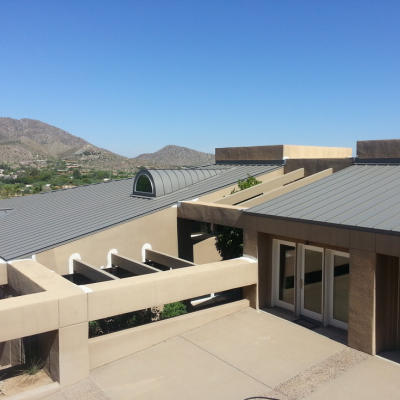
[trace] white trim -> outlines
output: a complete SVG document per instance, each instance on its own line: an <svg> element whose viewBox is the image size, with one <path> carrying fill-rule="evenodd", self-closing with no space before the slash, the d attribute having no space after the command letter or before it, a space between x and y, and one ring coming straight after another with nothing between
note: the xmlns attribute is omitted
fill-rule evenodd
<svg viewBox="0 0 400 400"><path fill-rule="evenodd" d="M334 256L338 256L348 258L350 262L350 257L349 253L341 252L333 250L327 249L326 252L326 259L325 263L326 271L325 289L326 287L325 304L325 310L324 325L331 325L341 329L348 330L348 323L334 319L333 316L333 301L334 265Z"/></svg>
<svg viewBox="0 0 400 400"><path fill-rule="evenodd" d="M73 266L73 261L74 259L81 260L81 257L79 253L73 253L69 258L68 264L68 268L69 274L73 274L74 273Z"/></svg>
<svg viewBox="0 0 400 400"><path fill-rule="evenodd" d="M12 264L13 262L26 261L33 261L31 257L29 260L29 258L27 259L15 259L7 262L8 264Z"/></svg>
<svg viewBox="0 0 400 400"><path fill-rule="evenodd" d="M92 289L89 288L84 285L78 285L78 286L83 292L88 293L94 292L92 290Z"/></svg>
<svg viewBox="0 0 400 400"><path fill-rule="evenodd" d="M177 201L176 207L179 207L183 204L181 203L188 202L195 202L199 200L199 198L194 198L194 199L182 201ZM173 205L172 207L174 207Z"/></svg>
<svg viewBox="0 0 400 400"><path fill-rule="evenodd" d="M273 244L273 257L272 280L272 284L271 303L272 307L277 306L287 309L291 311L295 312L296 296L296 268L297 250L295 242L291 242L279 240L274 239ZM279 300L279 279L280 257L280 245L284 245L294 247L295 251L295 265L294 288L294 304L292 304Z"/></svg>
<svg viewBox="0 0 400 400"><path fill-rule="evenodd" d="M322 273L321 290L322 288L321 299L321 314L312 311L304 308L304 285L301 285L300 281L301 302L300 311L301 309L301 314L305 316L321 322L323 321L324 307L324 296L325 292L324 287L324 263L325 259L324 254L324 248L313 246L303 245L301 261L301 270L300 279L304 281L305 263L305 250L309 250L322 253L322 261L321 265Z"/></svg>
<svg viewBox="0 0 400 400"><path fill-rule="evenodd" d="M114 254L118 254L118 250L116 249L112 249L108 252L107 257L107 267L105 268L111 268L112 264L111 257L112 259L111 255Z"/></svg>
<svg viewBox="0 0 400 400"><path fill-rule="evenodd" d="M252 257L248 257L245 256L236 258L237 259L244 260L250 263L254 263L258 262L258 260Z"/></svg>
<svg viewBox="0 0 400 400"><path fill-rule="evenodd" d="M145 243L142 247L142 262L144 263L146 260L146 249L148 249L152 250L152 248L151 244L147 243Z"/></svg>

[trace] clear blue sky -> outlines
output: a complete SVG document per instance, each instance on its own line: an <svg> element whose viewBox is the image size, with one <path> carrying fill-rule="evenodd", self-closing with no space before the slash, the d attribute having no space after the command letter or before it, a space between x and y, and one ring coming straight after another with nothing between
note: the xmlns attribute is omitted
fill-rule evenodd
<svg viewBox="0 0 400 400"><path fill-rule="evenodd" d="M94 144L131 157L141 153L155 151L169 143L211 152L217 147L276 144L289 144L354 147L357 140L400 138L400 0L181 0L125 0L55 0L1 0L0 8L0 117L37 119L61 128Z"/></svg>

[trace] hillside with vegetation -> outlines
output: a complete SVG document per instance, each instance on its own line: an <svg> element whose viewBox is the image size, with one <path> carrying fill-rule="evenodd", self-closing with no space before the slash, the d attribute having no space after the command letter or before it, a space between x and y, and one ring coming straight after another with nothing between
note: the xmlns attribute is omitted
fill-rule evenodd
<svg viewBox="0 0 400 400"><path fill-rule="evenodd" d="M214 154L200 152L189 148L172 145L167 145L158 151L153 153L142 154L136 157L137 163L144 164L150 164L182 166L195 166L211 164L215 163L215 158Z"/></svg>
<svg viewBox="0 0 400 400"><path fill-rule="evenodd" d="M0 163L16 168L20 165L36 165L56 162L60 160L70 164L76 164L85 169L110 171L115 172L119 171L127 173L135 173L140 167L153 168L169 168L209 164L214 162L214 155L197 151L184 147L169 145L154 153L142 154L133 158L128 158L98 147L61 129L37 120L27 119L16 119L0 117Z"/></svg>
<svg viewBox="0 0 400 400"><path fill-rule="evenodd" d="M143 154L134 158L127 158L95 146L81 138L60 129L37 120L25 119L0 118L0 199L37 193L42 191L62 189L115 179L119 179L134 176L139 169L150 168L181 168L209 164L214 162L214 155L200 152L184 147L169 145L154 153Z"/></svg>

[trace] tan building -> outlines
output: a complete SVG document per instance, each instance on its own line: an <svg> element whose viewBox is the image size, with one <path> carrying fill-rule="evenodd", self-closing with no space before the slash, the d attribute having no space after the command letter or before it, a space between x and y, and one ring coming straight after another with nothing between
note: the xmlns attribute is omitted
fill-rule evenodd
<svg viewBox="0 0 400 400"><path fill-rule="evenodd" d="M216 164L195 169L142 171L133 179L126 179L8 200L0 201L0 227L2 234L0 245L0 284L2 299L0 303L0 365L14 365L24 361L24 345L33 340L54 383L44 388L39 396L86 379L90 370L247 307L259 308L276 307L314 324L330 325L348 332L348 346L370 354L399 347L399 242L400 210L397 200L400 183L400 141L358 142L358 159L351 158L351 149L296 146L269 146L216 149ZM184 300L192 312L178 317L89 338L88 322ZM215 235L220 225L243 229L243 258L223 261L215 248ZM245 179L248 175L255 176L262 184L231 194L240 179Z"/></svg>

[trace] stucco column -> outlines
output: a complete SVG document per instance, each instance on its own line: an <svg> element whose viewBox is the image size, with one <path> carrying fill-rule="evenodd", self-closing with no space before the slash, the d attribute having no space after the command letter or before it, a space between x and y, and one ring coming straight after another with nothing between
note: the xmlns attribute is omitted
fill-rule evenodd
<svg viewBox="0 0 400 400"><path fill-rule="evenodd" d="M62 387L68 386L89 378L89 363L88 340L88 323L86 322L59 329L58 333L59 357L59 381Z"/></svg>
<svg viewBox="0 0 400 400"><path fill-rule="evenodd" d="M377 257L376 253L353 249L350 249L350 273L349 296L349 314L348 343L349 347L374 355L376 351L375 328L376 283L376 271Z"/></svg>
<svg viewBox="0 0 400 400"><path fill-rule="evenodd" d="M258 265L258 290L259 308L271 307L272 279L272 259L273 241L272 237L268 234L258 232L257 237Z"/></svg>
<svg viewBox="0 0 400 400"><path fill-rule="evenodd" d="M243 229L243 255L246 256L250 256L256 258L257 258L257 232L252 230L247 229Z"/></svg>
<svg viewBox="0 0 400 400"><path fill-rule="evenodd" d="M178 257L192 262L194 261L193 248L193 244L191 238L191 220L181 218L177 218L177 227L178 253Z"/></svg>

